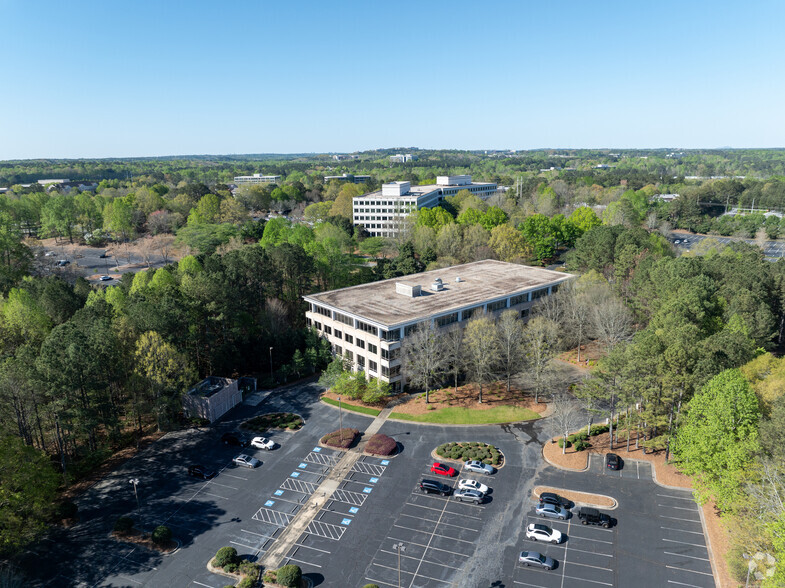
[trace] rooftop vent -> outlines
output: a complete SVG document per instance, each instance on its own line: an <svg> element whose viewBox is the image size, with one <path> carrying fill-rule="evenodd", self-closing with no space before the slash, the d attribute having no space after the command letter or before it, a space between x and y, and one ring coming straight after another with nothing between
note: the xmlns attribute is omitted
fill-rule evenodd
<svg viewBox="0 0 785 588"><path fill-rule="evenodd" d="M462 282L462 278L458 276L458 277L455 278L455 282L458 283Z"/></svg>
<svg viewBox="0 0 785 588"><path fill-rule="evenodd" d="M438 292L438 291L442 291L444 288L443 283L441 278L436 278L432 284L431 285L431 290Z"/></svg>
<svg viewBox="0 0 785 588"><path fill-rule="evenodd" d="M409 297L416 297L420 296L421 292L421 285L414 285L396 282L396 293Z"/></svg>

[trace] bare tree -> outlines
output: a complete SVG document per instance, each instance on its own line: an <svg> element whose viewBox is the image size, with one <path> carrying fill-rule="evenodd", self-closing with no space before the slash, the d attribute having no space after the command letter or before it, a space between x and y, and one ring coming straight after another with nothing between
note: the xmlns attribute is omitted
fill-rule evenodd
<svg viewBox="0 0 785 588"><path fill-rule="evenodd" d="M466 352L465 356L467 371L473 383L479 385L479 403L482 403L483 385L494 382L498 356L498 339L496 333L496 328L490 317L482 316L468 322L464 336Z"/></svg>
<svg viewBox="0 0 785 588"><path fill-rule="evenodd" d="M136 244L136 250L143 259L149 270L151 267L151 263L152 257L156 249L156 245L153 237L146 237L138 240Z"/></svg>
<svg viewBox="0 0 785 588"><path fill-rule="evenodd" d="M175 239L172 235L163 234L153 237L153 242L160 255L165 263L169 263L169 258Z"/></svg>
<svg viewBox="0 0 785 588"><path fill-rule="evenodd" d="M580 420L582 417L579 404L567 394L563 393L557 393L553 395L551 402L553 410L551 418L557 431L563 436L563 454L566 452L567 440L568 435L579 426Z"/></svg>
<svg viewBox="0 0 785 588"><path fill-rule="evenodd" d="M506 378L506 392L510 393L510 384L513 377L522 371L526 357L522 342L523 324L517 311L509 310L502 313L497 323L497 332L499 351L499 363L500 373Z"/></svg>
<svg viewBox="0 0 785 588"><path fill-rule="evenodd" d="M428 405L430 388L444 373L447 362L444 340L440 337L435 326L430 323L420 327L402 342L402 365L405 376L414 385L425 389L425 401Z"/></svg>
<svg viewBox="0 0 785 588"><path fill-rule="evenodd" d="M523 332L522 338L528 366L526 372L535 392L535 402L539 402L539 397L554 379L551 367L551 360L557 351L553 344L557 337L558 326L544 317L534 317L526 326Z"/></svg>
<svg viewBox="0 0 785 588"><path fill-rule="evenodd" d="M634 320L631 312L625 303L608 290L608 295L594 303L591 307L591 327L592 335L608 350L631 338L633 332Z"/></svg>
<svg viewBox="0 0 785 588"><path fill-rule="evenodd" d="M447 371L450 375L453 381L455 391L457 392L459 377L465 370L464 328L457 326L448 331L443 336L445 347L445 355L447 363Z"/></svg>

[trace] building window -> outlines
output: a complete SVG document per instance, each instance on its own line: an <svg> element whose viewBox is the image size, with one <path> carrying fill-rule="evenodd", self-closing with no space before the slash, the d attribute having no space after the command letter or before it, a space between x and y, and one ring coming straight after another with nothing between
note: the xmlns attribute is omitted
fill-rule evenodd
<svg viewBox="0 0 785 588"><path fill-rule="evenodd" d="M333 353L338 356L342 355L343 351L341 347L337 345L334 345L333 348Z"/></svg>
<svg viewBox="0 0 785 588"><path fill-rule="evenodd" d="M369 372L374 372L375 374L378 370L377 367L377 363L374 361L369 360L368 363Z"/></svg>
<svg viewBox="0 0 785 588"><path fill-rule="evenodd" d="M395 329L390 331L381 331L381 339L388 341L396 341L400 340L400 329Z"/></svg>
<svg viewBox="0 0 785 588"><path fill-rule="evenodd" d="M322 324L318 322L314 321L313 323L314 327L318 330L322 330Z"/></svg>
<svg viewBox="0 0 785 588"><path fill-rule="evenodd" d="M364 340L358 339L356 341L356 346L360 348L360 349L364 349L365 348L365 344Z"/></svg>
<svg viewBox="0 0 785 588"><path fill-rule="evenodd" d="M376 345L369 343L368 344L368 349L369 353L374 354L374 355L378 353L378 349Z"/></svg>
<svg viewBox="0 0 785 588"><path fill-rule="evenodd" d="M519 304L524 303L529 301L529 293L517 295L510 298L510 306L514 306Z"/></svg>
<svg viewBox="0 0 785 588"><path fill-rule="evenodd" d="M313 309L313 312L320 314L327 317L331 317L331 311L326 308L314 304L312 305Z"/></svg>
<svg viewBox="0 0 785 588"><path fill-rule="evenodd" d="M521 310L521 318L525 318L529 316L530 312L530 309L526 308L528 309L525 309Z"/></svg>
<svg viewBox="0 0 785 588"><path fill-rule="evenodd" d="M470 319L478 314L482 314L484 310L484 306L479 306L468 309L462 311L462 320L465 321Z"/></svg>
<svg viewBox="0 0 785 588"><path fill-rule="evenodd" d="M335 331L334 329L334 336L339 339L342 339L342 332L336 329Z"/></svg>
<svg viewBox="0 0 785 588"><path fill-rule="evenodd" d="M400 352L399 348L389 350L382 348L381 353L381 357L386 360L391 361L398 359Z"/></svg>
<svg viewBox="0 0 785 588"><path fill-rule="evenodd" d="M454 323L458 321L458 312L439 317L436 320L436 325L439 327L443 327Z"/></svg>
<svg viewBox="0 0 785 588"><path fill-rule="evenodd" d="M345 359L351 362L353 359L353 354L352 352L347 350L344 354Z"/></svg>
<svg viewBox="0 0 785 588"><path fill-rule="evenodd" d="M358 320L357 323L357 328L363 331L371 334L376 336L378 331L376 327Z"/></svg>
<svg viewBox="0 0 785 588"><path fill-rule="evenodd" d="M551 294L555 294L558 291L560 284L556 284L551 286Z"/></svg>
<svg viewBox="0 0 785 588"><path fill-rule="evenodd" d="M325 325L324 330L325 334L331 335L332 333L332 328L329 326Z"/></svg>
<svg viewBox="0 0 785 588"><path fill-rule="evenodd" d="M404 329L404 336L407 337L417 330L421 325L425 325L425 323L416 323L414 324L405 326Z"/></svg>
<svg viewBox="0 0 785 588"><path fill-rule="evenodd" d="M347 343L352 344L353 342L353 336L348 334L345 334L344 338Z"/></svg>
<svg viewBox="0 0 785 588"><path fill-rule="evenodd" d="M532 292L531 295L532 300L535 300L547 295L547 288L543 288Z"/></svg>
<svg viewBox="0 0 785 588"><path fill-rule="evenodd" d="M400 373L400 366L396 366L390 367L382 366L381 371L381 375L385 377L397 377Z"/></svg>
<svg viewBox="0 0 785 588"><path fill-rule="evenodd" d="M356 357L356 361L357 365L361 368L365 368L365 360L364 356L358 355Z"/></svg>
<svg viewBox="0 0 785 588"><path fill-rule="evenodd" d="M353 326L354 322L352 318L351 318L346 315L336 312L334 314L334 319L349 326Z"/></svg>
<svg viewBox="0 0 785 588"><path fill-rule="evenodd" d="M507 307L507 299L502 300L490 303L487 306L488 312L491 312L503 309Z"/></svg>

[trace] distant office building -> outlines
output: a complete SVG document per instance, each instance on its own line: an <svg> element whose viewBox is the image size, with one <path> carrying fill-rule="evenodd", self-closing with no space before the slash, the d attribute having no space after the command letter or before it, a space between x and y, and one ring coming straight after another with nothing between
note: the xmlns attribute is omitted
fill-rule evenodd
<svg viewBox="0 0 785 588"><path fill-rule="evenodd" d="M344 358L356 372L362 371L369 375L391 383L394 391L400 391L404 382L401 370L401 343L421 326L434 325L440 334L451 328L464 328L470 319L485 313L495 316L508 309L514 310L527 321L531 307L538 299L555 293L560 285L574 276L565 273L493 260L486 260L310 295L303 297L308 304L306 323L330 342L333 354Z"/></svg>
<svg viewBox="0 0 785 588"><path fill-rule="evenodd" d="M418 160L417 159L417 156L410 154L396 154L398 155L393 155L389 157L391 163L404 163Z"/></svg>
<svg viewBox="0 0 785 588"><path fill-rule="evenodd" d="M472 182L471 176L465 175L456 176L438 176L436 185L412 186L408 181L399 181L383 184L381 190L353 198L353 224L364 226L372 236L390 237L397 234L401 220L413 212L422 208L432 208L437 206L448 196L452 196L463 190L467 190L481 198L488 198L497 191L497 184Z"/></svg>
<svg viewBox="0 0 785 588"><path fill-rule="evenodd" d="M68 183L71 181L68 179L39 179L41 180L37 180L38 184L44 185L61 184Z"/></svg>
<svg viewBox="0 0 785 588"><path fill-rule="evenodd" d="M327 183L332 180L343 181L348 181L352 182L356 184L365 183L371 179L371 175L354 175L345 173L339 176L324 176L324 183Z"/></svg>
<svg viewBox="0 0 785 588"><path fill-rule="evenodd" d="M654 195L651 199L652 201L656 201L671 202L679 197L679 194L660 194Z"/></svg>
<svg viewBox="0 0 785 588"><path fill-rule="evenodd" d="M266 176L258 173L250 176L238 176L234 177L234 183L238 185L257 184L265 184L278 183L281 178L279 175L271 176Z"/></svg>

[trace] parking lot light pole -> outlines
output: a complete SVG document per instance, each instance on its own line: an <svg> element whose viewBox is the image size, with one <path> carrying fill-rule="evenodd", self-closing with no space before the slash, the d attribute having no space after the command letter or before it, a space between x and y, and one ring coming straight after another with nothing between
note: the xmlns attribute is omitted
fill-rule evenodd
<svg viewBox="0 0 785 588"><path fill-rule="evenodd" d="M405 553L405 546L401 541L393 545L393 549L397 551L398 557L398 588L402 588L401 581L401 552L404 551Z"/></svg>
<svg viewBox="0 0 785 588"><path fill-rule="evenodd" d="M338 396L339 418L339 431L340 431L339 435L341 443L342 443L342 434L343 436L342 429L343 429L342 424L342 411L341 400L341 396Z"/></svg>
<svg viewBox="0 0 785 588"><path fill-rule="evenodd" d="M273 376L273 369L272 356L273 346L269 347L270 370L271 380Z"/></svg>
<svg viewBox="0 0 785 588"><path fill-rule="evenodd" d="M133 485L133 486L135 498L137 503L137 507L138 509L140 505L137 490L137 486L140 482L138 478L133 478L128 481Z"/></svg>

